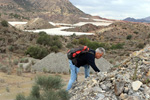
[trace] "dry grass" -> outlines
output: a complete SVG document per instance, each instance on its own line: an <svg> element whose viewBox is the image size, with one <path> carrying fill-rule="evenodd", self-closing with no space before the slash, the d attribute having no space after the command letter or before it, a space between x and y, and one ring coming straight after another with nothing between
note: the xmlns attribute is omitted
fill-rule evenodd
<svg viewBox="0 0 150 100"><path fill-rule="evenodd" d="M67 84L70 78L70 75L54 74L50 74L46 73L48 74L40 73L33 74L31 73L23 73L23 75L21 76L17 76L16 74L8 75L5 73L0 72L0 80L4 80L2 81L0 81L0 99L3 100L14 100L16 96L18 93L22 93L26 96L28 96L30 94L30 90L32 86L34 83L34 77L38 75L51 75L58 76L62 77L62 78L64 82L65 86L64 88L68 87L67 86ZM84 79L84 75L80 74L79 77L81 78L78 78L78 81L83 81ZM7 92L6 88L8 88L10 92Z"/></svg>

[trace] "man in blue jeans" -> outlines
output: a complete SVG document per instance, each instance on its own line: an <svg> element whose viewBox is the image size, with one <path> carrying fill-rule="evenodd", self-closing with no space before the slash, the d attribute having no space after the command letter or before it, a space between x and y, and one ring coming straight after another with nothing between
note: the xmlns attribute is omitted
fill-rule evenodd
<svg viewBox="0 0 150 100"><path fill-rule="evenodd" d="M67 89L67 91L71 89L72 85L75 81L77 77L77 75L79 71L80 66L83 66L85 69L85 78L89 77L90 69L89 70L89 65L93 68L95 72L100 72L100 71L95 64L95 58L98 59L102 57L105 53L105 49L101 47L99 49L98 47L95 51L91 49L90 48L89 52L86 53L78 57L80 58L77 59L77 63L75 66L70 59L69 62L71 73L71 77L68 84L66 91Z"/></svg>

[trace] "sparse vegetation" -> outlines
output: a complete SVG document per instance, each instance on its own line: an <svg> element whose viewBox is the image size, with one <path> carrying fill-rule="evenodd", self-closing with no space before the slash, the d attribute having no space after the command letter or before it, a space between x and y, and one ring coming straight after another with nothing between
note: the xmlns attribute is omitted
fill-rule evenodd
<svg viewBox="0 0 150 100"><path fill-rule="evenodd" d="M16 96L16 100L69 100L70 97L67 91L61 88L64 86L62 82L62 79L60 77L56 77L55 75L55 77L49 76L48 77L44 76L38 76L35 80L35 85L32 86L32 89L30 95L27 97L26 98L23 94L19 94Z"/></svg>
<svg viewBox="0 0 150 100"><path fill-rule="evenodd" d="M137 71L138 67L138 62L136 62L136 66L134 70L134 73L132 79L135 81L137 78L137 73L138 69Z"/></svg>
<svg viewBox="0 0 150 100"><path fill-rule="evenodd" d="M140 49L144 48L145 44L144 46L144 43L139 43L137 46L137 48L141 48Z"/></svg>
<svg viewBox="0 0 150 100"><path fill-rule="evenodd" d="M51 36L45 33L46 32L41 32L37 40L37 43L41 45L48 46L52 47L51 48L50 50L53 52L58 52L60 48L61 49L62 48L62 44L59 39L61 37L55 36Z"/></svg>
<svg viewBox="0 0 150 100"><path fill-rule="evenodd" d="M112 44L111 49L123 49L124 44L122 43L118 43L116 44Z"/></svg>
<svg viewBox="0 0 150 100"><path fill-rule="evenodd" d="M46 49L42 47L36 46L32 46L30 47L29 47L25 53L29 55L34 58L41 59L47 55L48 55L48 53L47 49Z"/></svg>
<svg viewBox="0 0 150 100"><path fill-rule="evenodd" d="M126 38L127 40L131 40L132 36L133 35L128 35Z"/></svg>
<svg viewBox="0 0 150 100"><path fill-rule="evenodd" d="M68 48L73 48L74 47L72 43L69 43L65 46Z"/></svg>
<svg viewBox="0 0 150 100"><path fill-rule="evenodd" d="M1 21L1 25L4 27L8 27L8 22L6 20L2 20L4 21Z"/></svg>
<svg viewBox="0 0 150 100"><path fill-rule="evenodd" d="M22 75L23 69L20 67L18 67L17 70L17 75L20 76Z"/></svg>

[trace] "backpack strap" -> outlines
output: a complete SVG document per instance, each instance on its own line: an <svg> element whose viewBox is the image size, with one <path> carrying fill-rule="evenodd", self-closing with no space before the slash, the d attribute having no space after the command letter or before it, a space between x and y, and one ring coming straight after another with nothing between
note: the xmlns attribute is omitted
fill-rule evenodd
<svg viewBox="0 0 150 100"><path fill-rule="evenodd" d="M86 52L91 54L94 55L94 52L90 51L88 52Z"/></svg>

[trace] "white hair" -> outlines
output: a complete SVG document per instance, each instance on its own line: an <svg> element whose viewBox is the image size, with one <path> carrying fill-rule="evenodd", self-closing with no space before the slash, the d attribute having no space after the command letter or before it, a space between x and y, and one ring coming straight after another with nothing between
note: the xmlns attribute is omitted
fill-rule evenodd
<svg viewBox="0 0 150 100"><path fill-rule="evenodd" d="M94 51L105 54L105 49L101 47L98 48Z"/></svg>

